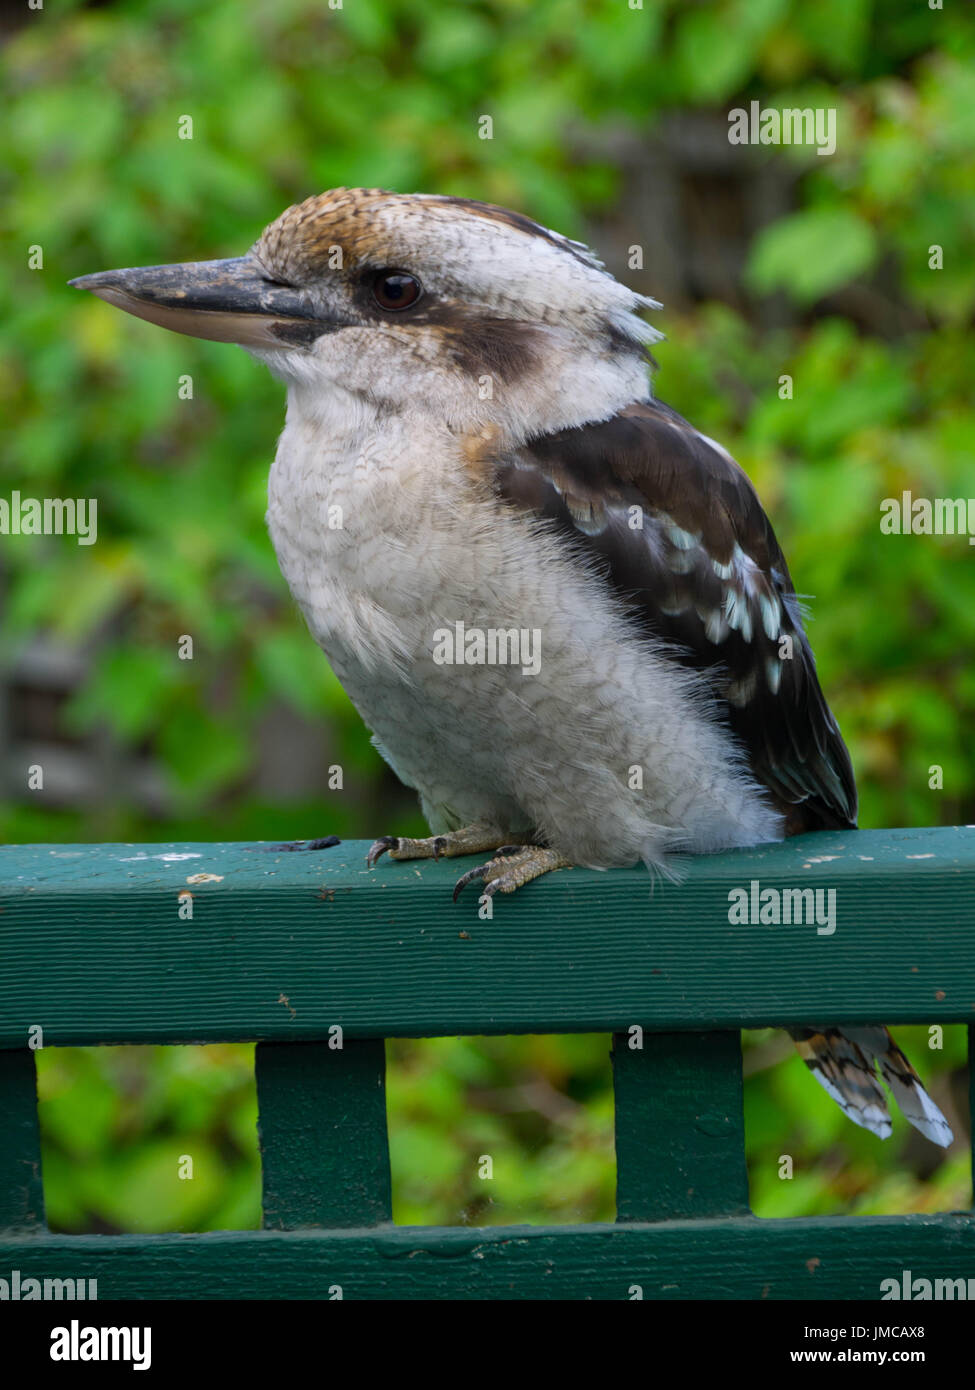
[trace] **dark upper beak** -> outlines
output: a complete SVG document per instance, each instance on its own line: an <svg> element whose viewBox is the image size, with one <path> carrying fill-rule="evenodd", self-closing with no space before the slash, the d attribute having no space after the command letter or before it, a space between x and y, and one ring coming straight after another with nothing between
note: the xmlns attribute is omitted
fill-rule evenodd
<svg viewBox="0 0 975 1390"><path fill-rule="evenodd" d="M106 271L75 278L69 284L89 291L127 312L174 331L199 338L240 344L247 347L279 348L310 343L321 334L341 326L337 321L324 319L304 291L269 279L258 261L250 255L231 259Z"/></svg>

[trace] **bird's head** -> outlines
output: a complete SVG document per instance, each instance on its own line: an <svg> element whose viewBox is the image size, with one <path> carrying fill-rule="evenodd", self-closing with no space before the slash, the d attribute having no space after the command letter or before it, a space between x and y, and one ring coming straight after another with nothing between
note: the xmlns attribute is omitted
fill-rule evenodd
<svg viewBox="0 0 975 1390"><path fill-rule="evenodd" d="M433 410L455 430L502 426L514 436L599 418L648 393L645 348L659 335L638 316L641 309L659 306L618 283L585 247L508 210L466 199L339 188L291 207L266 229L249 252L239 258L102 272L71 281L128 312L180 333L242 345L261 359L307 404L346 393L404 413Z"/></svg>

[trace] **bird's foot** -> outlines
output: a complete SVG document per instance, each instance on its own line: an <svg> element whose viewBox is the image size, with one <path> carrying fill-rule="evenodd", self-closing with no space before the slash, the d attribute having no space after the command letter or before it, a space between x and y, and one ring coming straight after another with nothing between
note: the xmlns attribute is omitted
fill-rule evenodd
<svg viewBox="0 0 975 1390"><path fill-rule="evenodd" d="M533 845L507 845L499 848L491 860L462 875L455 885L453 896L454 902L467 884L479 879L484 881L482 896L492 897L498 893L511 893L521 886L550 871L574 867L558 850Z"/></svg>
<svg viewBox="0 0 975 1390"><path fill-rule="evenodd" d="M367 856L368 867L374 867L378 859L386 852L393 860L406 860L460 856L498 849L504 842L504 837L498 829L484 824L477 823L462 829L431 837L416 839L388 836L375 840Z"/></svg>

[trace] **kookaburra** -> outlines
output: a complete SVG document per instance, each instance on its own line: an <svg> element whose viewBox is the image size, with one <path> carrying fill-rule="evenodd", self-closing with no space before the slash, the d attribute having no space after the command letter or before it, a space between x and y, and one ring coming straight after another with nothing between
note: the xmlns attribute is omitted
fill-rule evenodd
<svg viewBox="0 0 975 1390"><path fill-rule="evenodd" d="M287 418L270 475L267 521L281 569L310 629L393 769L417 793L433 834L429 839L382 838L368 860L489 854L456 885L482 879L484 894L508 893L553 868L644 864L665 875L674 855L748 846L816 828L854 828L858 800L849 755L821 690L786 561L749 479L724 448L651 395L647 348L660 336L640 315L661 306L619 284L587 248L514 212L462 198L339 188L284 211L242 258L95 273L72 282L135 315L181 333L243 345L288 385ZM947 1125L885 1028L796 1030L800 1052L850 1118L884 1137L891 1127L876 1062L912 1123L938 1143L951 1142Z"/></svg>

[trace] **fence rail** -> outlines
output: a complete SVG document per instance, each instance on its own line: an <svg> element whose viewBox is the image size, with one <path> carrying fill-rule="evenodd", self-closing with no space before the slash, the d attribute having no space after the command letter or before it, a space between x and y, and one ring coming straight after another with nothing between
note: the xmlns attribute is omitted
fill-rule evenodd
<svg viewBox="0 0 975 1390"><path fill-rule="evenodd" d="M494 904L493 919L481 919L473 886L456 906L449 897L459 862L391 863L367 871L360 841L310 855L251 850L241 845L41 846L0 848L0 1276L98 1278L99 1297L343 1297L712 1298L879 1297L880 1281L907 1269L928 1278L975 1278L975 1217L969 1215L759 1221L749 1214L741 1097L740 1028L782 1024L975 1021L975 827L809 835L780 845L687 861L685 882L651 886L644 871L562 871ZM618 1210L617 1225L467 1229L392 1227L384 1090L385 1037L603 1030L614 1036ZM258 1040L256 1059L263 1180L263 1231L154 1236L60 1236L44 1230L33 1052L40 1028L44 1045ZM836 890L829 922L740 922L732 903L754 904L758 888Z"/></svg>

